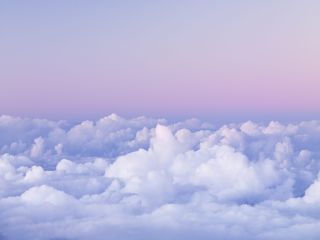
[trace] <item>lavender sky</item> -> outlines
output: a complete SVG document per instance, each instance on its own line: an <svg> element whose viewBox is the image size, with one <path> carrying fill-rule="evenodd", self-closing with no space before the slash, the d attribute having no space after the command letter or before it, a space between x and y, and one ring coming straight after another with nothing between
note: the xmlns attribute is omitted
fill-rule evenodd
<svg viewBox="0 0 320 240"><path fill-rule="evenodd" d="M320 57L320 1L314 1L169 1L83 1L77 0L31 1L2 0L0 4L0 113L25 116L69 119L100 116L113 112L126 116L140 115L174 117L194 116L208 118L219 116L237 116L241 118L262 118L266 116L277 118L288 116L307 118L315 118L319 117Z"/></svg>

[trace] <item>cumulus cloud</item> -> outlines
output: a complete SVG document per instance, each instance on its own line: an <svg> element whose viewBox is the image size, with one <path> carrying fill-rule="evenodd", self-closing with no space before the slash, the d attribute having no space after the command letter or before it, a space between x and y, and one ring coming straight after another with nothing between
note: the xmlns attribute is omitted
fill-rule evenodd
<svg viewBox="0 0 320 240"><path fill-rule="evenodd" d="M295 124L282 124L278 122L263 124L250 121L239 124L228 124L218 128L195 119L172 123L163 119L151 119L144 117L125 119L115 113L95 121L85 121L78 123L0 116L0 239L199 239L316 239L319 234L320 210L320 147L320 121L308 121Z"/></svg>

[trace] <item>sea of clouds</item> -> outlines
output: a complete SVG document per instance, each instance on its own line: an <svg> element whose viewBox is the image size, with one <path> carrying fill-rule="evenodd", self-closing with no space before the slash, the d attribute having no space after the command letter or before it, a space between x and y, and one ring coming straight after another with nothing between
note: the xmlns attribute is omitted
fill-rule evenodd
<svg viewBox="0 0 320 240"><path fill-rule="evenodd" d="M209 239L318 239L320 231L320 121L308 121L292 124L282 124L278 122L260 124L249 121L239 124L230 124L218 127L194 119L172 123L164 119L152 119L144 117L125 119L112 114L96 121L85 121L75 124L64 121L51 121L43 119L31 119L6 116L0 116L0 239L49 239L53 240L72 239L144 240Z"/></svg>

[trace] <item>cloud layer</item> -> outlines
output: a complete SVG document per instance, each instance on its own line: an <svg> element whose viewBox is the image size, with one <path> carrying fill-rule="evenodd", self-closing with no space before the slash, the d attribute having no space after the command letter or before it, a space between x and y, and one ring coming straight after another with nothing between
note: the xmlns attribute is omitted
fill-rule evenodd
<svg viewBox="0 0 320 240"><path fill-rule="evenodd" d="M64 121L55 122L46 120L17 118L8 116L0 116L0 239L162 239L316 239L320 232L320 121L311 121L284 125L277 122L262 124L250 122L226 125L216 128L193 118L184 122L170 123L164 119L151 119L143 117L128 120L112 114L97 121L85 121L75 125Z"/></svg>

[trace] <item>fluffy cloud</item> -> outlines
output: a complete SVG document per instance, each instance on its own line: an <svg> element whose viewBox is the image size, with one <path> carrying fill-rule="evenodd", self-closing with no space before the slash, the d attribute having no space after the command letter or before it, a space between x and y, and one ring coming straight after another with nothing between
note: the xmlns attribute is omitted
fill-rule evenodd
<svg viewBox="0 0 320 240"><path fill-rule="evenodd" d="M271 122L267 125L251 122L225 125L219 128L195 119L172 123L163 119L149 119L144 117L125 119L113 114L96 121L86 121L74 124L63 121L55 122L46 120L17 118L8 116L0 116L0 239L213 239L316 239L319 233L320 209L320 149L320 122L312 121L285 125L278 122Z"/></svg>

